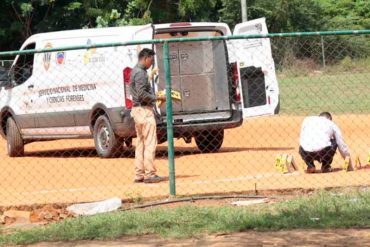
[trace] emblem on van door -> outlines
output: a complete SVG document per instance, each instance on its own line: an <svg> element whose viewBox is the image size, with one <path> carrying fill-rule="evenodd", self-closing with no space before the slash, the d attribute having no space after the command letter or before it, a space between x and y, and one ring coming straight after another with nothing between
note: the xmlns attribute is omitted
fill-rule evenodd
<svg viewBox="0 0 370 247"><path fill-rule="evenodd" d="M65 52L57 52L56 55L56 62L59 66L60 65L64 64L65 60Z"/></svg>
<svg viewBox="0 0 370 247"><path fill-rule="evenodd" d="M49 69L51 60L51 52L47 52L43 54L43 64L46 71ZM52 44L51 43L47 43L44 48L47 49L48 49L52 48Z"/></svg>

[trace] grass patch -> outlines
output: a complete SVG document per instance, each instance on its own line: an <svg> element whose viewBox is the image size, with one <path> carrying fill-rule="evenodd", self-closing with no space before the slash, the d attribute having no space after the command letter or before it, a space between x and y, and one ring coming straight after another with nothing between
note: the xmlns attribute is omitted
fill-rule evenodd
<svg viewBox="0 0 370 247"><path fill-rule="evenodd" d="M119 212L88 217L82 217L52 224L47 226L0 236L0 244L4 245L15 244L28 244L43 241L58 241L90 239L112 239L127 235L158 234L164 237L186 238L208 233L228 233L241 231L249 229L264 230L270 230L302 228L331 228L366 227L370 226L369 214L370 210L370 192L361 190L339 194L324 191L318 192L310 196L305 196L289 201L273 204L246 208L224 207L206 207L184 206L170 209L159 208L143 211L137 211Z"/></svg>
<svg viewBox="0 0 370 247"><path fill-rule="evenodd" d="M281 104L281 114L297 115L305 115L312 114L316 115L323 111L329 111L335 114L346 113L355 113L357 114L370 112L370 79L370 73L338 73L331 75L324 74L322 75L315 75L304 77L290 77L280 76L279 81Z"/></svg>

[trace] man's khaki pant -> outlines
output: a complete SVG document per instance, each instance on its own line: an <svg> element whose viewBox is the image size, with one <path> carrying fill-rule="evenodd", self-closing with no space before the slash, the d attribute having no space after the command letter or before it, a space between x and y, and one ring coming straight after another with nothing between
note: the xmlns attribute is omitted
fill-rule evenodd
<svg viewBox="0 0 370 247"><path fill-rule="evenodd" d="M137 135L137 140L135 154L135 169L136 175L135 179L141 179L145 177L148 178L156 175L156 169L154 163L156 148L157 144L156 123L152 107L142 106L144 107L133 107L131 114L135 122L135 127Z"/></svg>

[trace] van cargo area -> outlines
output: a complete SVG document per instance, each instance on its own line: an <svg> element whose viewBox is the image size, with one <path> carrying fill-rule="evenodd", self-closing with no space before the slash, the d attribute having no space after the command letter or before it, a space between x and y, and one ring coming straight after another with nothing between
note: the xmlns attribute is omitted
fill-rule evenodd
<svg viewBox="0 0 370 247"><path fill-rule="evenodd" d="M169 43L169 52L172 90L178 91L181 95L181 100L173 100L173 116L175 124L194 122L199 122L213 120L225 120L231 118L230 85L228 76L227 55L225 41L212 41L191 42ZM165 89L165 77L163 65L163 44L156 45L157 63L160 72L158 79L157 90L161 90ZM166 107L164 103L158 110L162 116L166 115ZM209 33L218 34L217 32L207 32ZM163 38L164 33L159 36ZM195 35L186 35L190 37Z"/></svg>

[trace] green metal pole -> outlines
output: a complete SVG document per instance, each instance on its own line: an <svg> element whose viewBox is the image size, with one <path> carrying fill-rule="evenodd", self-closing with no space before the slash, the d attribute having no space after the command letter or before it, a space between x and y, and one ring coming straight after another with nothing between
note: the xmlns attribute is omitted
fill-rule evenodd
<svg viewBox="0 0 370 247"><path fill-rule="evenodd" d="M169 169L170 196L176 196L175 172L174 157L174 151L173 128L173 123L172 108L171 85L171 75L169 57L169 47L168 42L164 42L163 46L164 58L164 65L166 96L166 105L167 127L168 150Z"/></svg>

